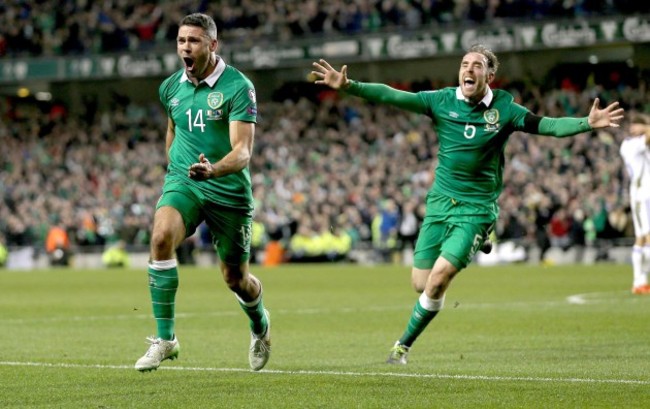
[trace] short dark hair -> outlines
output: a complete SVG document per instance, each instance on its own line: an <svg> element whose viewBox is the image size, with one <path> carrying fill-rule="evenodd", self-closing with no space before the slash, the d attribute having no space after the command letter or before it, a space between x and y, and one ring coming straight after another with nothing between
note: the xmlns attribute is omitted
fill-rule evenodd
<svg viewBox="0 0 650 409"><path fill-rule="evenodd" d="M201 13L194 13L186 16L179 22L179 27L185 25L198 27L202 28L211 39L217 39L217 29L216 24L213 19L209 16L205 14Z"/></svg>
<svg viewBox="0 0 650 409"><path fill-rule="evenodd" d="M496 74L499 66L499 62L497 57L491 50L481 44L477 44L470 47L467 51L467 53L475 52L483 55L486 57L488 64L488 70L494 74Z"/></svg>

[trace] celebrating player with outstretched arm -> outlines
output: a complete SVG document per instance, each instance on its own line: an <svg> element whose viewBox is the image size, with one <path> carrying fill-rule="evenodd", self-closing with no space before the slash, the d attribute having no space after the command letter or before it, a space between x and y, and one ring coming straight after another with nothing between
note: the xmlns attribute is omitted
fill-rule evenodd
<svg viewBox="0 0 650 409"><path fill-rule="evenodd" d="M426 213L416 244L412 274L413 287L421 294L415 305L403 335L393 346L388 359L389 363L406 364L409 351L414 342L443 306L445 293L453 278L468 265L487 237L487 233L498 218L497 200L502 190L505 145L511 133L517 131L559 137L569 136L605 127L618 127L624 113L616 101L601 110L598 98L594 101L588 116L580 118L553 118L534 115L526 108L514 102L513 96L506 91L489 88L498 70L498 60L494 53L479 44L470 48L462 58L458 74L459 86L415 93L398 90L383 84L356 82L347 77L347 65L336 71L325 59L314 62L312 74L317 78L315 82L375 102L388 104L430 117L439 139L439 152L435 180L427 196Z"/></svg>

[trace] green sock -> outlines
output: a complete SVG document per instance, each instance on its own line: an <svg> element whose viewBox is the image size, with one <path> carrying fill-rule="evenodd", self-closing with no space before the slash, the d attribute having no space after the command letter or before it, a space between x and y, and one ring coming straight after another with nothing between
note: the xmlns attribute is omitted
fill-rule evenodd
<svg viewBox="0 0 650 409"><path fill-rule="evenodd" d="M153 310L153 314L156 320L157 330L157 336L168 341L174 338L174 321L175 297L179 282L178 277L178 271L175 263L168 263L171 268L163 269L154 269L151 264L148 269L149 279L149 286Z"/></svg>
<svg viewBox="0 0 650 409"><path fill-rule="evenodd" d="M264 311L264 307L262 299L262 294L261 290L259 296L254 300L250 302L244 302L238 295L237 298L242 309L250 319L250 328L253 333L257 335L265 334L268 325Z"/></svg>
<svg viewBox="0 0 650 409"><path fill-rule="evenodd" d="M433 311L425 309L418 300L415 305L405 331L399 341L403 345L410 347L416 339L424 330L432 319L436 316L439 310L435 310Z"/></svg>

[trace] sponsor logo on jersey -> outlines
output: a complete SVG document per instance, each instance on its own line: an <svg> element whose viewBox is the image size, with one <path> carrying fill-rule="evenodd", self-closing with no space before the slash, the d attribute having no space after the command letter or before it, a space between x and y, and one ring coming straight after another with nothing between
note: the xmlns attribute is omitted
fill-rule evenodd
<svg viewBox="0 0 650 409"><path fill-rule="evenodd" d="M253 89L249 89L248 92L248 96L252 103L255 104L256 102L256 97L255 90Z"/></svg>
<svg viewBox="0 0 650 409"><path fill-rule="evenodd" d="M177 98L175 97L171 99L170 104L171 107L175 107L179 105L180 104L180 100Z"/></svg>
<svg viewBox="0 0 650 409"><path fill-rule="evenodd" d="M207 95L207 102L208 106L214 110L215 110L221 106L224 100L224 95L220 92L213 92Z"/></svg>
<svg viewBox="0 0 650 409"><path fill-rule="evenodd" d="M451 111L450 110L449 115L452 118L458 118L459 116L459 114L457 112Z"/></svg>
<svg viewBox="0 0 650 409"><path fill-rule="evenodd" d="M214 109L210 110L206 110L206 116L207 116L206 120L218 120L222 119L223 114L223 110L217 109Z"/></svg>
<svg viewBox="0 0 650 409"><path fill-rule="evenodd" d="M255 116L257 115L257 110L256 106L249 106L247 109L247 113L250 115Z"/></svg>

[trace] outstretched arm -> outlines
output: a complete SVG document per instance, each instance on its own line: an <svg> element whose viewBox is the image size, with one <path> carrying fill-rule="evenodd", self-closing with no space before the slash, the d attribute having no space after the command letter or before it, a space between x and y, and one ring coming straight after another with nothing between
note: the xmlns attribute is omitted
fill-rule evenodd
<svg viewBox="0 0 650 409"><path fill-rule="evenodd" d="M325 59L321 59L317 62L314 62L312 74L316 77L315 84L326 85L336 90L342 90L350 94L375 102L389 104L409 111L423 114L426 113L426 107L416 93L398 90L384 84L370 83L362 83L348 79L347 74L347 65L343 65L340 71L335 70Z"/></svg>
<svg viewBox="0 0 650 409"><path fill-rule="evenodd" d="M540 117L529 113L525 119L524 131L537 134L559 137L571 136L582 132L586 132L595 129L609 127L619 127L622 119L624 110L619 107L619 103L615 102L602 109L599 108L599 99L596 98L593 104L588 117L577 118L567 117L556 118L546 117Z"/></svg>

